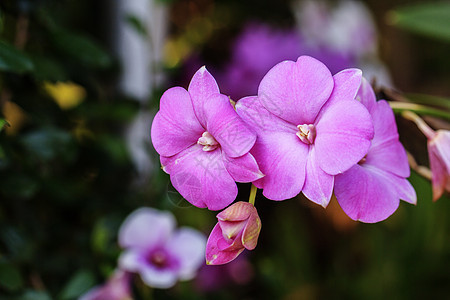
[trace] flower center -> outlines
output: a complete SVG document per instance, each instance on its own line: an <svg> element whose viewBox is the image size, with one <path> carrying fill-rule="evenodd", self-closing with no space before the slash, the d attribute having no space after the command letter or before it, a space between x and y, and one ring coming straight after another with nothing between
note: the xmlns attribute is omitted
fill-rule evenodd
<svg viewBox="0 0 450 300"><path fill-rule="evenodd" d="M219 145L219 144L209 132L205 131L202 135L198 140L197 142L198 144L203 146L203 151L212 151L216 149Z"/></svg>
<svg viewBox="0 0 450 300"><path fill-rule="evenodd" d="M296 134L300 139L303 143L308 144L308 145L313 143L315 139L316 135L316 129L314 125L312 124L304 124L302 125L298 125L297 127L299 130Z"/></svg>
<svg viewBox="0 0 450 300"><path fill-rule="evenodd" d="M167 255L164 251L160 250L156 250L150 254L148 259L150 263L156 267L156 268L161 269L165 268L168 264L168 259Z"/></svg>

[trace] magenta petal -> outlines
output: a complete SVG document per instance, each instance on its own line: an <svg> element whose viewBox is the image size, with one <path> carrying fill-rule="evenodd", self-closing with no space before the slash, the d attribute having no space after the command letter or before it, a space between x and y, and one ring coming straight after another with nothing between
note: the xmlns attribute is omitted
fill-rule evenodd
<svg viewBox="0 0 450 300"><path fill-rule="evenodd" d="M236 111L241 118L245 121L250 128L256 132L261 135L268 132L277 132L279 131L284 132L291 133L295 135L298 130L294 124L285 121L267 110L261 103L258 97L253 96L251 97L246 97L239 100L236 104Z"/></svg>
<svg viewBox="0 0 450 300"><path fill-rule="evenodd" d="M305 170L309 147L300 141L298 137L294 134L279 132L277 133L269 133L259 136L251 152L257 161L261 170L266 176L253 183L258 187L263 189L263 195L269 199L274 200L283 200L291 198L299 194L303 186L305 178Z"/></svg>
<svg viewBox="0 0 450 300"><path fill-rule="evenodd" d="M186 90L180 87L175 87L166 91L161 98L160 110L156 115L153 121L151 131L151 136L153 145L159 154L165 156L170 156L174 155L196 143L204 130L194 113L190 96Z"/></svg>
<svg viewBox="0 0 450 300"><path fill-rule="evenodd" d="M362 159L366 154L370 146L370 141L373 137L373 128L372 119L367 110L362 104L355 100L337 102L327 108L318 121L316 128L317 130L317 136L315 140L316 155L320 166L322 170L331 175L335 175L343 172L347 170Z"/></svg>
<svg viewBox="0 0 450 300"><path fill-rule="evenodd" d="M206 238L204 235L197 231L187 227L181 227L175 234L167 244L167 248L177 259L180 264L180 268L178 272L178 275L181 280L188 280L193 278L200 266L204 263L204 259L206 242Z"/></svg>
<svg viewBox="0 0 450 300"><path fill-rule="evenodd" d="M429 158L430 162L430 166L432 173L432 180L433 200L435 201L439 199L443 194L446 188L448 189L450 186L450 176L447 170L444 162L440 156L435 144L430 144L429 142L428 146Z"/></svg>
<svg viewBox="0 0 450 300"><path fill-rule="evenodd" d="M163 242L171 235L175 228L176 222L174 216L169 212L164 212L149 208L140 208L128 216L121 226L119 232L118 237L120 246L126 248L131 247L129 248L147 249L151 248L158 244ZM148 230L148 228L152 228L152 230Z"/></svg>
<svg viewBox="0 0 450 300"><path fill-rule="evenodd" d="M219 94L210 97L210 99L204 106L205 110L208 112L206 116L206 126L207 130L216 140L220 145L223 151L230 157L235 157L242 156L250 150L254 144L256 139L256 134L252 132L238 115L231 104L227 96Z"/></svg>
<svg viewBox="0 0 450 300"><path fill-rule="evenodd" d="M374 168L369 170L358 165L356 165L344 173L335 177L335 185L334 192L341 207L344 211L351 219L369 223L374 223L384 220L394 213L399 205L399 198L396 190L392 188L386 176L397 177L396 175L386 173L380 176L380 171Z"/></svg>
<svg viewBox="0 0 450 300"><path fill-rule="evenodd" d="M252 182L261 178L265 175L261 172L255 159L250 153L248 153L240 157L234 158L229 157L223 153L224 160L225 166L227 170L234 180L238 182Z"/></svg>
<svg viewBox="0 0 450 300"><path fill-rule="evenodd" d="M357 69L346 69L338 73L333 76L334 83L334 87L329 99L326 103L322 109L321 114L326 110L326 107L330 106L338 102L348 100L354 100L356 96L361 84L362 74L361 70Z"/></svg>
<svg viewBox="0 0 450 300"><path fill-rule="evenodd" d="M302 124L312 124L321 108L328 99L333 89L333 79L331 74L327 67L319 61L309 56L300 56L296 62L290 61L283 61L272 68L261 81L258 92L258 96L263 106L269 111L281 118L295 125Z"/></svg>
<svg viewBox="0 0 450 300"><path fill-rule="evenodd" d="M370 113L372 113L372 111L376 105L376 96L369 82L363 77L362 79L360 88L357 94L356 99L359 101L367 108Z"/></svg>
<svg viewBox="0 0 450 300"><path fill-rule="evenodd" d="M208 72L205 66L203 66L195 73L188 87L188 91L191 96L194 109L196 115L201 124L206 128L206 120L207 110L203 107L211 100L211 96L219 94L219 88L216 81L212 75ZM183 112L182 110L179 111Z"/></svg>
<svg viewBox="0 0 450 300"><path fill-rule="evenodd" d="M235 259L245 248L243 246L242 248L230 251L221 251L218 246L219 242L223 240L222 232L219 224L216 224L211 233L208 239L206 247L206 260L207 264L212 265L218 265L227 263Z"/></svg>
<svg viewBox="0 0 450 300"><path fill-rule="evenodd" d="M206 207L211 210L219 210L224 208L233 202L237 195L237 187L235 182L231 176L227 171L224 164L222 154L220 148L213 151L203 151L201 146L196 144L176 155L168 158L161 158L164 170L169 173L172 184L185 199L195 206L202 208Z"/></svg>
<svg viewBox="0 0 450 300"><path fill-rule="evenodd" d="M334 181L334 176L330 175L326 173L319 167L316 156L314 147L311 147L306 167L306 176L305 183L303 187L302 192L308 199L326 208L332 196Z"/></svg>
<svg viewBox="0 0 450 300"><path fill-rule="evenodd" d="M402 177L409 177L410 171L406 152L398 139L397 128L394 115L392 110L387 102L381 99L372 109L372 113L375 134L372 143L371 147L367 155L366 163L381 169L392 173Z"/></svg>

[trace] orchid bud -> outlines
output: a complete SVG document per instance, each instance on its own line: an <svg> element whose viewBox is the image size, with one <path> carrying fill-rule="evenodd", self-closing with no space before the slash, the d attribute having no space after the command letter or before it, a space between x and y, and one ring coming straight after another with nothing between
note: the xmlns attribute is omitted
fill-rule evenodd
<svg viewBox="0 0 450 300"><path fill-rule="evenodd" d="M256 209L253 204L246 202L237 202L226 209L217 215L218 222L209 236L206 248L206 260L208 265L218 265L227 263L233 260L245 249L252 250L256 247L261 227L261 222Z"/></svg>

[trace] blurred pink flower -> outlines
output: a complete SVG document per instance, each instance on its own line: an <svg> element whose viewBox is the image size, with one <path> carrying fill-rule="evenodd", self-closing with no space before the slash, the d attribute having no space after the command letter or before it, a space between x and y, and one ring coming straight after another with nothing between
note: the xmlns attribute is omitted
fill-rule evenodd
<svg viewBox="0 0 450 300"><path fill-rule="evenodd" d="M119 258L119 267L123 270L135 273L139 273L144 283L151 287L160 288L170 288L179 280L188 280L193 278L199 268L203 263L206 240L203 234L193 229L185 227L175 230L176 220L170 212L164 212L149 208L140 208L134 212L125 220L120 229L119 234L119 243L125 250Z"/></svg>
<svg viewBox="0 0 450 300"><path fill-rule="evenodd" d="M256 140L256 136L237 115L227 96L220 94L216 81L206 68L202 66L194 75L187 91L180 87L175 87L166 91L161 98L160 110L155 116L151 130L152 141L156 150L161 156L161 161L164 171L170 174L171 182L184 198L197 207L206 207L211 210L221 210L233 202L237 195L237 187L235 182L251 182L264 176L260 171L255 159L249 152Z"/></svg>
<svg viewBox="0 0 450 300"><path fill-rule="evenodd" d="M410 171L406 152L399 140L397 129L393 112L388 103L384 100L376 101L375 95L369 83L364 78L356 98L368 108L373 120L375 133L368 153L362 160L347 171L335 177L335 183L334 192L341 207L351 219L369 223L379 222L393 214L398 207L401 199L412 204L416 204L416 194L413 187L406 179L410 175Z"/></svg>
<svg viewBox="0 0 450 300"><path fill-rule="evenodd" d="M428 139L427 144L430 164L433 195L433 200L436 201L443 195L444 191L450 192L450 131L446 130L439 130L435 131L426 124L420 117L413 113L406 111L408 112L404 112L404 116L416 123L418 127Z"/></svg>
<svg viewBox="0 0 450 300"><path fill-rule="evenodd" d="M432 175L433 201L435 201L439 199L445 191L450 192L450 131L446 130L437 130L432 138L428 140L428 148L430 164Z"/></svg>
<svg viewBox="0 0 450 300"><path fill-rule="evenodd" d="M121 270L116 270L111 277L103 286L95 287L80 297L79 300L132 300L133 298L131 292L130 284L131 274Z"/></svg>
<svg viewBox="0 0 450 300"><path fill-rule="evenodd" d="M294 197L301 192L312 201L325 207L328 205L333 191L334 176L347 170L363 158L370 146L370 141L373 137L373 124L369 113L362 103L354 100L361 81L361 71L356 69L347 69L333 76L325 65L312 57L300 56L296 62L286 61L279 63L268 72L260 84L257 97L247 97L237 101L236 108L239 115L257 132L258 138L251 152L255 157L262 171L266 176L254 182L255 186L263 189L263 195L272 200L282 200Z"/></svg>
<svg viewBox="0 0 450 300"><path fill-rule="evenodd" d="M218 222L213 229L208 239L206 247L206 260L208 265L216 265L228 263L233 260L245 249L252 250L256 247L261 227L261 222L256 209L253 204L246 202L237 202L226 209L217 215Z"/></svg>
<svg viewBox="0 0 450 300"><path fill-rule="evenodd" d="M243 97L257 94L258 86L261 80L268 71L276 64L284 60L294 60L301 55L310 55L324 62L332 72L354 65L354 61L351 56L326 47L312 47L305 44L299 32L294 29L278 29L262 23L248 23L232 45L232 55L223 72L219 73L218 77L221 83L222 90L236 100Z"/></svg>

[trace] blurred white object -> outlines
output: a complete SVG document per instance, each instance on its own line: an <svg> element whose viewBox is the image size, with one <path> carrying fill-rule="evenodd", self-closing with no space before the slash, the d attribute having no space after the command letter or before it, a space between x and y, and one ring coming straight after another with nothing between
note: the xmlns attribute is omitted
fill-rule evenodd
<svg viewBox="0 0 450 300"><path fill-rule="evenodd" d="M120 0L116 2L114 14L114 22L116 27L114 47L119 57L122 68L121 76L119 82L121 90L127 95L135 98L140 101L146 102L154 86L160 83L162 79L162 75L160 69L163 53L163 46L167 31L167 8L162 2L155 0ZM136 18L143 26L148 36L141 35L129 22L130 17Z"/></svg>
<svg viewBox="0 0 450 300"><path fill-rule="evenodd" d="M120 0L111 2L113 25L113 45L121 64L121 75L119 79L119 88L122 93L144 104L148 102L153 90L162 83L163 75L161 69L163 54L163 47L167 34L168 25L167 21L168 7L160 1L154 0ZM138 114L125 133L127 145L132 159L138 172L144 180L153 168L153 163L147 150L151 149L150 130L153 113L142 109ZM130 19L136 19L146 32L140 32L130 23Z"/></svg>
<svg viewBox="0 0 450 300"><path fill-rule="evenodd" d="M294 6L294 12L301 32L308 44L319 47L324 46L341 52L345 54L350 54L359 57L376 53L377 39L375 25L372 17L368 9L362 2L346 0L338 2L334 8L329 7L322 1L305 0L296 2Z"/></svg>

